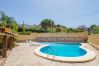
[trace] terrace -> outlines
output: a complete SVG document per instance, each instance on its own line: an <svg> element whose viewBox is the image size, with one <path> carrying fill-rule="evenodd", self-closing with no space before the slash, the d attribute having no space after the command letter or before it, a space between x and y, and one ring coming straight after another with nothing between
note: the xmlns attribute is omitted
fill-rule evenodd
<svg viewBox="0 0 99 66"><path fill-rule="evenodd" d="M96 59L93 60L93 61L82 63L62 63L48 60L35 55L34 53L33 53L36 48L40 46L36 46L29 44L31 43L19 43L20 46L17 47L13 49L5 64L5 66L67 66L65 65L70 66L86 66L84 65L89 66L95 66L93 65L98 66L99 66L99 51L94 48L88 44L87 43L87 48L89 48L97 53L97 55Z"/></svg>
<svg viewBox="0 0 99 66"><path fill-rule="evenodd" d="M95 52L96 54L97 52L97 55L95 59L89 62L81 63L71 63L73 62L67 63L62 63L49 60L42 58L34 54L34 50L38 47L42 45L37 45L39 46L35 45L32 45L37 43L33 42L35 43L25 43L25 40L33 40L38 37L45 37L45 34L39 33L41 34L36 34L38 33L34 34L34 37L33 34L29 35L24 35L24 38L22 34L22 36L17 37L19 38L20 37L21 39L21 40L17 42L20 42L16 44L21 45L19 46L14 48L11 53L7 59L6 64L5 62L5 66L67 66L65 65L70 66L82 66L86 65L87 66L91 66L96 65L94 66L99 66L99 50L97 50L92 46L89 44L87 42L85 47ZM69 33L68 36L69 34L71 38L71 35L72 35L73 35L74 38L74 35L79 36L78 35L81 37L82 36L86 38L87 40L87 37L84 36L89 36L85 33L79 33L77 34L73 34L70 35ZM48 37L52 35L53 37L57 37L56 36L57 35L58 37L64 37L65 36L66 38L66 34L64 35L59 36L57 33L56 35L54 33L54 35L52 34L49 35L47 33L46 38L48 36ZM88 38L88 41L90 40L90 42L92 42L91 39ZM94 38L94 40L98 40L96 39ZM74 39L73 40L74 42ZM95 43L94 44L95 46Z"/></svg>

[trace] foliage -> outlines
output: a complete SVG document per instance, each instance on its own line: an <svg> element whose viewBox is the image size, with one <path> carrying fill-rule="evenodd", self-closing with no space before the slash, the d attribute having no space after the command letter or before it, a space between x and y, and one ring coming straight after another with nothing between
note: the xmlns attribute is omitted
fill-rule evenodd
<svg viewBox="0 0 99 66"><path fill-rule="evenodd" d="M90 26L90 29L95 29L96 25L94 24Z"/></svg>
<svg viewBox="0 0 99 66"><path fill-rule="evenodd" d="M41 27L47 30L50 28L52 28L54 25L54 21L53 21L50 19L44 19L43 21L42 19L40 26L41 24Z"/></svg>
<svg viewBox="0 0 99 66"><path fill-rule="evenodd" d="M32 33L30 32L19 32L19 34L24 35L30 35Z"/></svg>
<svg viewBox="0 0 99 66"><path fill-rule="evenodd" d="M67 29L66 29L62 27L55 27L48 30L50 31L48 32L52 33L63 32L67 32Z"/></svg>
<svg viewBox="0 0 99 66"><path fill-rule="evenodd" d="M49 32L52 33L56 33L56 28L53 28L49 29Z"/></svg>
<svg viewBox="0 0 99 66"><path fill-rule="evenodd" d="M56 32L67 32L65 28L61 27L56 27Z"/></svg>
<svg viewBox="0 0 99 66"><path fill-rule="evenodd" d="M77 29L81 31L84 31L88 28L84 25L80 25L80 27L79 25Z"/></svg>
<svg viewBox="0 0 99 66"><path fill-rule="evenodd" d="M18 30L18 26L16 22L13 22L12 24L12 28L14 32L17 32Z"/></svg>
<svg viewBox="0 0 99 66"><path fill-rule="evenodd" d="M75 34L77 32L84 32L84 30L82 29L74 29Z"/></svg>
<svg viewBox="0 0 99 66"><path fill-rule="evenodd" d="M58 24L54 26L57 27L61 27L66 29L66 26Z"/></svg>
<svg viewBox="0 0 99 66"><path fill-rule="evenodd" d="M61 32L62 31L61 28L57 27L56 30L56 32Z"/></svg>
<svg viewBox="0 0 99 66"><path fill-rule="evenodd" d="M67 33L74 33L74 29L72 28L68 28L67 31Z"/></svg>
<svg viewBox="0 0 99 66"><path fill-rule="evenodd" d="M96 26L94 29L94 33L97 34L99 34L99 26Z"/></svg>
<svg viewBox="0 0 99 66"><path fill-rule="evenodd" d="M45 29L44 29L39 26L33 26L35 27L31 27L29 30L29 31L34 32L40 33L45 32Z"/></svg>
<svg viewBox="0 0 99 66"><path fill-rule="evenodd" d="M23 27L22 25L23 33L26 33L26 30L24 22L23 23Z"/></svg>
<svg viewBox="0 0 99 66"><path fill-rule="evenodd" d="M23 30L23 28L19 26L18 27L18 32L22 32Z"/></svg>
<svg viewBox="0 0 99 66"><path fill-rule="evenodd" d="M54 21L50 19L45 19L41 21L40 25L36 26L33 26L27 29L23 21L23 25L20 27L17 23L13 17L10 17L4 13L5 12L0 11L0 26L5 27L11 28L14 32L19 32L19 34L23 34L26 35L32 33L30 32L42 33L46 33L47 32L51 33L62 32L72 33L76 32L74 33L79 32L83 32L88 31L90 35L91 33L95 34L99 34L99 26L98 26L94 24L92 25L88 28L84 25L77 26L79 27L77 28L67 28L66 26L58 24L54 24Z"/></svg>
<svg viewBox="0 0 99 66"><path fill-rule="evenodd" d="M96 30L95 31L96 25L94 24L90 26L91 32L91 33L95 34Z"/></svg>
<svg viewBox="0 0 99 66"><path fill-rule="evenodd" d="M18 26L16 21L15 21L13 17L11 17L7 16L4 12L0 11L0 16L1 14L0 20L1 24L0 24L2 27L6 27L10 28L14 30L14 32L18 30Z"/></svg>

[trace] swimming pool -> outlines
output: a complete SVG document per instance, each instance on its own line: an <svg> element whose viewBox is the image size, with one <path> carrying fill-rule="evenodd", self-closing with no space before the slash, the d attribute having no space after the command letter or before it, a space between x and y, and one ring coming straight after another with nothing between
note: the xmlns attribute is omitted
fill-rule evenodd
<svg viewBox="0 0 99 66"><path fill-rule="evenodd" d="M59 44L55 45L57 44L47 46L40 49L41 52L44 53L52 55L57 56L69 57L73 57L82 56L86 54L87 52L83 49L79 47L81 45L77 43L76 45L76 43L74 44L64 43L66 44Z"/></svg>
<svg viewBox="0 0 99 66"><path fill-rule="evenodd" d="M41 46L35 50L35 54L44 58L52 60L66 62L70 61L75 62L83 62L88 61L94 59L96 54L92 51L88 49L83 46L85 44L81 43L77 43L63 42L42 42L40 43L45 45Z"/></svg>

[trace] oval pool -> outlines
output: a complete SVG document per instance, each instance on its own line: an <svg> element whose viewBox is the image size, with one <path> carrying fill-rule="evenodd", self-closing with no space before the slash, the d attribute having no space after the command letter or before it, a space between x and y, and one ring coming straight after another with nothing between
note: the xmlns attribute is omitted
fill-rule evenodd
<svg viewBox="0 0 99 66"><path fill-rule="evenodd" d="M56 61L65 62L84 62L92 60L96 57L96 53L91 50L89 50L89 49L85 47L85 43L72 43L58 42L41 42L42 46L39 47L35 49L34 53L39 56L47 59Z"/></svg>
<svg viewBox="0 0 99 66"><path fill-rule="evenodd" d="M83 49L79 47L81 45L77 43L78 44L74 43L76 44L70 44L66 43L68 44L59 44L55 45L54 43L54 45L50 45L42 48L39 50L43 53L50 54L51 55L58 56L69 57L73 57L82 56L86 54L87 52Z"/></svg>

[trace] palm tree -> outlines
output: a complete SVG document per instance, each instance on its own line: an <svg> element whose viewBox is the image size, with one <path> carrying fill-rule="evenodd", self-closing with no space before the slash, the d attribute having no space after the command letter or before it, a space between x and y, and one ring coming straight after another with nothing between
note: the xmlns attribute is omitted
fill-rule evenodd
<svg viewBox="0 0 99 66"><path fill-rule="evenodd" d="M7 16L4 12L0 11L0 18L1 26L10 28L14 30L15 31L17 31L18 27L17 23L13 17L11 17Z"/></svg>

